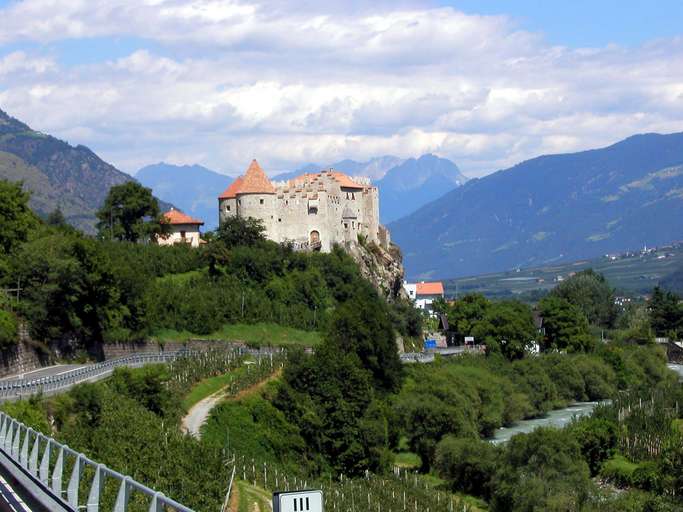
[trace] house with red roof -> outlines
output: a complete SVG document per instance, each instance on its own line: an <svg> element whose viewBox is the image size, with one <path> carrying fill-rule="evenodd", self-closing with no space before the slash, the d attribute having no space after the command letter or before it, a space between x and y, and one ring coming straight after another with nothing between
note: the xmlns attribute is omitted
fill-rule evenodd
<svg viewBox="0 0 683 512"><path fill-rule="evenodd" d="M164 222L170 226L170 231L166 236L157 238L158 245L164 245L187 244L193 247L198 247L202 242L200 234L200 228L205 222L194 218L172 207L171 209L163 214Z"/></svg>
<svg viewBox="0 0 683 512"><path fill-rule="evenodd" d="M409 283L405 280L403 286L411 301L412 299L416 307L431 312L432 310L432 305L435 300L439 298L445 298L443 282L427 282L423 281L416 283Z"/></svg>
<svg viewBox="0 0 683 512"><path fill-rule="evenodd" d="M219 219L221 223L232 216L259 219L263 224L267 238L276 242L289 244L296 249L329 252L335 244L345 245L362 241L375 243L388 249L390 241L389 231L379 223L379 197L377 187L372 186L368 178L352 177L332 169L321 170L317 173L306 173L286 182L272 183L256 160L252 160L245 173L233 181L218 198L219 206Z"/></svg>

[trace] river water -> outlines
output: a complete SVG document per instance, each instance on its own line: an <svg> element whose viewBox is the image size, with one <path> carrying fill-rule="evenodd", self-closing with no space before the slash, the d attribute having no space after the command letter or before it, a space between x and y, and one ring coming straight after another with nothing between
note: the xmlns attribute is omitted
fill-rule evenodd
<svg viewBox="0 0 683 512"><path fill-rule="evenodd" d="M510 427L504 427L496 430L491 440L494 443L502 443L506 442L514 435L520 433L528 433L541 426L549 426L561 428L569 423L575 416L578 417L590 414L599 402L578 402L566 408L552 411L542 418L537 418L529 420L522 420ZM670 369L678 373L683 381L683 364L667 364Z"/></svg>
<svg viewBox="0 0 683 512"><path fill-rule="evenodd" d="M599 402L579 402L562 409L551 411L544 417L520 421L510 427L504 427L496 430L491 440L494 444L507 442L513 436L520 433L528 433L541 426L549 426L561 428L569 423L575 416L578 417L590 414Z"/></svg>
<svg viewBox="0 0 683 512"><path fill-rule="evenodd" d="M668 367L674 371L679 374L681 380L683 380L683 364L675 364L671 363L667 365L669 366Z"/></svg>

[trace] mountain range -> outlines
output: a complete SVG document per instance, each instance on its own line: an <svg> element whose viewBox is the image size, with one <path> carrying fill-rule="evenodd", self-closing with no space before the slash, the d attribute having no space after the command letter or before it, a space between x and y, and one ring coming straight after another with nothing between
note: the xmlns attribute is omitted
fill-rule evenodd
<svg viewBox="0 0 683 512"><path fill-rule="evenodd" d="M401 246L408 275L415 278L456 277L586 258L636 247L666 244L682 238L683 230L683 132L669 135L649 134L637 135L605 148L569 154L541 156L479 179L473 179L389 226L393 240Z"/></svg>
<svg viewBox="0 0 683 512"><path fill-rule="evenodd" d="M217 228L218 218L218 196L234 178L216 172L199 165L187 165L179 166L161 162L141 168L135 175L136 179L145 186L151 188L156 196L163 198L176 205L186 213L204 221L203 230L211 230Z"/></svg>
<svg viewBox="0 0 683 512"><path fill-rule="evenodd" d="M353 176L369 176L379 188L380 198L380 217L385 223L408 214L465 182L467 178L461 174L456 165L450 161L431 155L424 155L417 159L411 158L406 160L391 156L378 157L362 162L347 159L329 165L307 164L292 171L277 174L271 177L272 181L287 181L304 173L314 173L326 168L333 168ZM136 174L136 178L144 185L151 188L156 195L172 202L189 214L205 221L205 229L214 229L217 225L217 196L230 184L234 177L221 174L198 165L180 166L164 163L160 163L142 168Z"/></svg>
<svg viewBox="0 0 683 512"><path fill-rule="evenodd" d="M29 126L0 110L0 178L12 181L23 181L25 189L31 192L30 206L41 216L45 216L59 207L69 223L89 233L94 233L96 221L95 213L102 205L110 187L132 180L131 176L120 171L100 158L87 147L80 145L74 147L63 141L49 135L33 130ZM161 201L160 205L163 209L171 206Z"/></svg>

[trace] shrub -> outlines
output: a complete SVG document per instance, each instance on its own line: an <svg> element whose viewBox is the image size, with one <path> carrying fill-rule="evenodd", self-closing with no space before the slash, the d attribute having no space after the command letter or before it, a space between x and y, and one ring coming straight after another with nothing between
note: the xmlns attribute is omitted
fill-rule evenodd
<svg viewBox="0 0 683 512"><path fill-rule="evenodd" d="M5 348L17 343L18 329L16 320L13 314L7 311L0 310L0 348Z"/></svg>

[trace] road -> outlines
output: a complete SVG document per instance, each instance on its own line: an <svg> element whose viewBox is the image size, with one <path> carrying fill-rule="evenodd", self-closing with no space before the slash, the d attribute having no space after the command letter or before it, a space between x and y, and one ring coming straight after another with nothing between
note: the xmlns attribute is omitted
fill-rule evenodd
<svg viewBox="0 0 683 512"><path fill-rule="evenodd" d="M12 380L21 378L32 379L38 379L44 377L56 376L66 372L87 366L83 364L64 364L62 365L56 365L39 369L29 372L11 375L2 378L0 381L5 380Z"/></svg>
<svg viewBox="0 0 683 512"><path fill-rule="evenodd" d="M5 512L31 512L39 509L31 509L15 491L3 476L0 475L0 511Z"/></svg>

